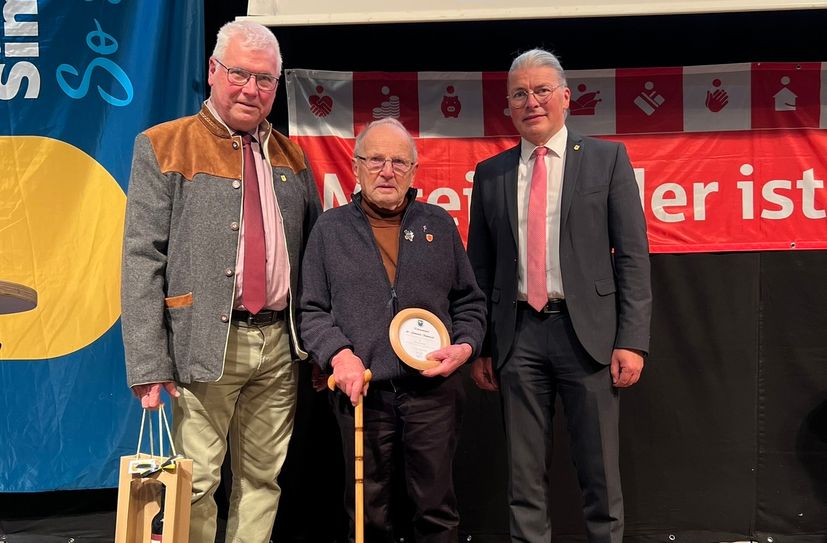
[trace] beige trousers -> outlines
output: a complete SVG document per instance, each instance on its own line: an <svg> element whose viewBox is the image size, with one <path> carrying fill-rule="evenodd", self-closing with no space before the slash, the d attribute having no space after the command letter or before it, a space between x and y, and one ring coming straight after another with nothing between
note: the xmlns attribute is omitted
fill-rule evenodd
<svg viewBox="0 0 827 543"><path fill-rule="evenodd" d="M220 471L225 456L228 433L233 477L225 541L229 543L267 543L270 539L280 495L277 479L285 458L293 427L298 375L296 365L291 359L287 326L283 321L266 326L231 324L223 376L216 382L191 384L179 387L181 395L173 404L173 436L178 452L193 460L193 487L190 529L190 543L213 543L215 539L217 510L214 495L220 481Z"/></svg>

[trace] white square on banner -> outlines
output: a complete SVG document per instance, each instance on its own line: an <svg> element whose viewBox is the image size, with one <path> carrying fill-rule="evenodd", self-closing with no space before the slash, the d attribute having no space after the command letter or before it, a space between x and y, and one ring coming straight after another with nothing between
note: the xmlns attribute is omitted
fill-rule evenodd
<svg viewBox="0 0 827 543"><path fill-rule="evenodd" d="M827 129L827 62L821 62L820 103L821 108L820 115L820 122L819 127L823 129Z"/></svg>
<svg viewBox="0 0 827 543"><path fill-rule="evenodd" d="M420 122L419 137L484 137L481 72L418 72L419 114Z"/></svg>
<svg viewBox="0 0 827 543"><path fill-rule="evenodd" d="M615 135L616 128L615 71L611 69L605 70L572 70L566 72L567 81L571 94L569 113L566 123L569 128L578 133L585 135Z"/></svg>
<svg viewBox="0 0 827 543"><path fill-rule="evenodd" d="M289 130L291 136L324 136L333 135L345 138L353 138L353 94L352 73L311 70L292 69L286 70Z"/></svg>
<svg viewBox="0 0 827 543"><path fill-rule="evenodd" d="M684 117L684 131L691 132L749 130L751 126L751 67L749 63L700 66L683 67Z"/></svg>

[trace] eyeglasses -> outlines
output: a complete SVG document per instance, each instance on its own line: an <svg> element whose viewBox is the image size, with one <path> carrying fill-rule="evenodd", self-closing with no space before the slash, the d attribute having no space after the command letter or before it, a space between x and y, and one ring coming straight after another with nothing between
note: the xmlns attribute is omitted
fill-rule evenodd
<svg viewBox="0 0 827 543"><path fill-rule="evenodd" d="M529 95L534 95L534 96L539 105L546 104L557 89L565 85L561 83L553 87L542 86L532 90L519 89L507 96L510 108L519 109L526 105Z"/></svg>
<svg viewBox="0 0 827 543"><path fill-rule="evenodd" d="M230 84L237 86L245 86L251 77L255 77L257 88L262 91L274 91L280 78L273 75L265 73L255 73L236 67L228 67L216 58L212 58L227 71L227 78Z"/></svg>
<svg viewBox="0 0 827 543"><path fill-rule="evenodd" d="M378 156L365 157L357 155L354 157L364 162L368 171L372 173L376 173L382 170L387 162L390 162L393 171L399 174L405 174L409 172L414 164L414 162L405 159L397 158L386 158Z"/></svg>

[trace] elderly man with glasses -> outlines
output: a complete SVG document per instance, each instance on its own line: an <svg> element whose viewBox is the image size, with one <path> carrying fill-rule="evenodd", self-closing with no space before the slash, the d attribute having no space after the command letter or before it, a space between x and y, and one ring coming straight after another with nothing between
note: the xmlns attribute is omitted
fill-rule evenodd
<svg viewBox="0 0 827 543"><path fill-rule="evenodd" d="M158 408L163 390L173 397L174 439L178 452L194 460L190 543L213 543L217 526L214 496L229 439L234 480L227 524L226 541L269 542L280 494L277 480L292 432L297 392L297 360L308 357L299 344L295 317L300 257L313 223L321 213L318 190L301 148L273 129L266 119L272 108L282 64L278 41L266 27L250 22L231 22L221 28L209 66L210 96L198 114L152 127L136 137L128 197L123 256L122 308L128 383L145 408Z"/></svg>
<svg viewBox="0 0 827 543"><path fill-rule="evenodd" d="M409 505L392 501L392 496L407 495L413 508L410 522L414 542L456 542L459 521L452 477L452 465L463 408L463 383L456 369L478 354L484 332L485 304L482 292L478 289L455 223L445 209L415 200L416 190L411 187L418 164L414 140L398 120L388 118L373 122L357 136L352 167L361 190L353 195L351 204L324 212L312 232L303 261L303 286L301 302L301 333L314 361L333 374L338 390L332 400L340 427L347 470L346 504L351 520L351 541L353 537L353 505L354 407L364 394L364 448L365 542L386 543L410 535L392 523ZM411 308L432 312L444 326L451 343L426 355L437 365L420 371L402 363L392 348L388 330L396 313ZM366 386L362 378L366 368L371 370L374 379ZM393 489L392 483L402 483L405 487ZM395 468L402 465L404 477Z"/></svg>
<svg viewBox="0 0 827 543"><path fill-rule="evenodd" d="M480 388L501 391L509 464L510 533L513 542L550 543L548 456L556 397L561 398L570 431L571 449L581 487L587 536L590 543L621 543L623 534L623 506L618 462L618 390L638 382L649 345L651 294L647 235L638 186L623 144L583 137L567 130L565 122L570 96L563 70L555 55L537 48L516 57L507 76L509 113L521 139L518 145L476 165L469 223L468 252L480 286L488 297L490 319L483 356L472 364L472 377Z"/></svg>

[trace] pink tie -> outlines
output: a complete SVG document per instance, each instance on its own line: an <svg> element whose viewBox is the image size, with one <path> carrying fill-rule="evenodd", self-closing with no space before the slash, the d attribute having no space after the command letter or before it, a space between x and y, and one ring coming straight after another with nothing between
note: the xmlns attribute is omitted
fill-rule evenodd
<svg viewBox="0 0 827 543"><path fill-rule="evenodd" d="M537 147L534 153L535 158L531 182L527 222L527 300L530 306L540 312L548 302L548 296L546 286L546 258L547 250L546 229L547 195L547 171L544 158L548 151L547 147Z"/></svg>
<svg viewBox="0 0 827 543"><path fill-rule="evenodd" d="M265 306L265 273L266 265L264 229L260 194L254 156L251 143L252 137L249 133L242 136L243 147L244 173L243 171L244 193L243 201L244 205L244 251L242 305L251 313L256 314Z"/></svg>

